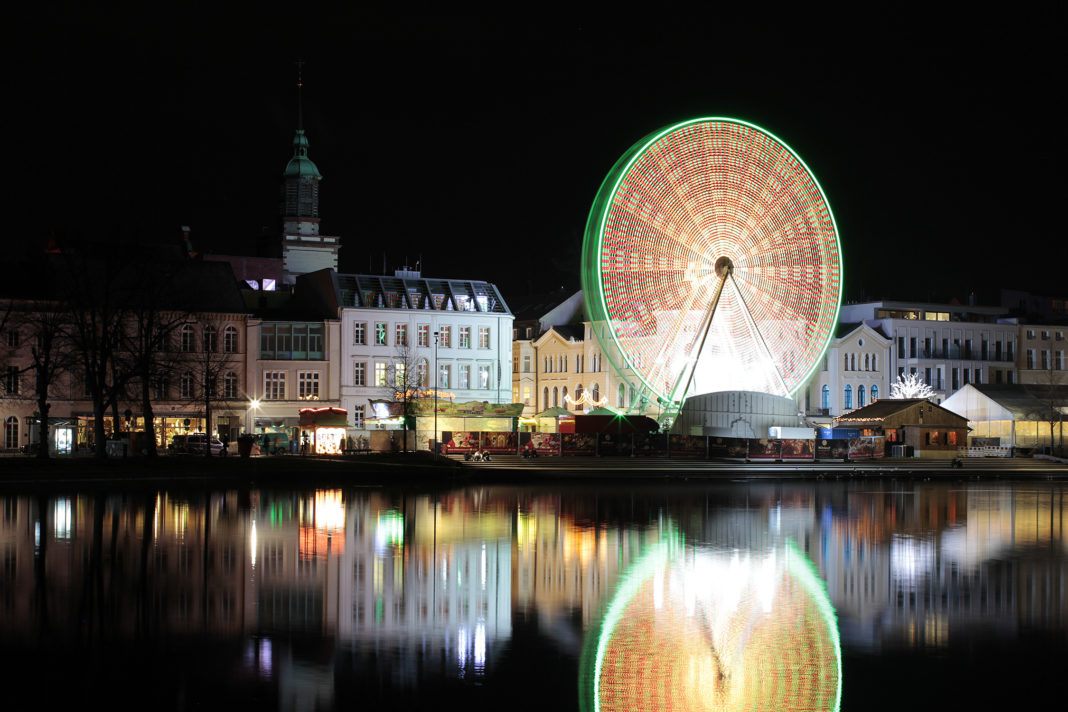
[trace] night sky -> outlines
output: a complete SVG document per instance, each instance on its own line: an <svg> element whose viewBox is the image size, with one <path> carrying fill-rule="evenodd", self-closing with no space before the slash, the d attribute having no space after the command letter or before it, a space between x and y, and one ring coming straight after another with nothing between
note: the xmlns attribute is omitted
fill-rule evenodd
<svg viewBox="0 0 1068 712"><path fill-rule="evenodd" d="M655 129L695 116L736 116L768 129L793 147L819 178L839 222L845 260L846 300L881 297L942 300L1002 285L1068 293L1068 253L1061 213L1065 196L1063 122L1065 14L941 16L880 6L881 15L782 15L753 2L732 13L672 11L652 3L644 13L574 11L568 14L383 13L350 5L346 12L309 10L301 4L230 11L135 9L102 11L72 2L57 10L26 10L11 27L7 112L19 186L9 205L9 244L33 245L48 234L172 238L187 224L199 250L253 253L262 234L277 244L279 189L297 118L295 59L304 59L304 119L312 158L321 169L322 232L342 236L342 271L378 271L422 259L424 275L488 279L513 299L533 290L578 286L582 232L591 202L605 174L627 147Z"/></svg>

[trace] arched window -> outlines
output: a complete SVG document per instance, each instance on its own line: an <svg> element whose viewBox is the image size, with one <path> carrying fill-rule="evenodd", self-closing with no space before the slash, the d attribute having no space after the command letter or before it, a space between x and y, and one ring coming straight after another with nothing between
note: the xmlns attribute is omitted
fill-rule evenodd
<svg viewBox="0 0 1068 712"><path fill-rule="evenodd" d="M194 326L187 324L182 327L180 334L180 348L182 352L190 352L194 351L195 343L195 337Z"/></svg>
<svg viewBox="0 0 1068 712"><path fill-rule="evenodd" d="M870 390L870 394L872 402L878 401L878 385L872 385Z"/></svg>
<svg viewBox="0 0 1068 712"><path fill-rule="evenodd" d="M238 380L236 374L232 372L228 372L224 377L224 398L229 399L237 399L237 386Z"/></svg>
<svg viewBox="0 0 1068 712"><path fill-rule="evenodd" d="M844 408L848 410L848 409L852 409L852 389L850 385L846 385L844 391Z"/></svg>
<svg viewBox="0 0 1068 712"><path fill-rule="evenodd" d="M18 449L19 445L19 424L17 416L12 415L5 420L4 427L4 439L5 449L11 450Z"/></svg>
<svg viewBox="0 0 1068 712"><path fill-rule="evenodd" d="M848 371L849 369L849 355L845 353L844 358L843 370Z"/></svg>
<svg viewBox="0 0 1068 712"><path fill-rule="evenodd" d="M599 385L598 383L594 383L592 387L592 398L594 402L600 401L600 396Z"/></svg>
<svg viewBox="0 0 1068 712"><path fill-rule="evenodd" d="M558 388L554 386L552 393L552 407L559 407L559 393Z"/></svg>
<svg viewBox="0 0 1068 712"><path fill-rule="evenodd" d="M851 357L851 365L850 370L854 370L853 371L857 370L856 367L856 354L852 354Z"/></svg>
<svg viewBox="0 0 1068 712"><path fill-rule="evenodd" d="M237 339L238 333L236 328L232 326L227 326L224 330L224 349L225 353L237 353Z"/></svg>
<svg viewBox="0 0 1068 712"><path fill-rule="evenodd" d="M620 408L625 408L625 384L620 383L618 388L617 407Z"/></svg>
<svg viewBox="0 0 1068 712"><path fill-rule="evenodd" d="M562 393L561 395L562 399L562 403L566 404L566 400L568 393L567 387L565 386L563 387L562 388Z"/></svg>
<svg viewBox="0 0 1068 712"><path fill-rule="evenodd" d="M830 390L828 385L823 385L821 392L821 408L825 410L829 410L830 406L829 398L830 398L829 392Z"/></svg>
<svg viewBox="0 0 1068 712"><path fill-rule="evenodd" d="M865 354L864 361L864 370L867 371L871 370L870 367L870 356L869 354Z"/></svg>
<svg viewBox="0 0 1068 712"><path fill-rule="evenodd" d="M863 385L859 385L857 391L857 403L859 409L865 406L865 389Z"/></svg>
<svg viewBox="0 0 1068 712"><path fill-rule="evenodd" d="M873 353L872 358L872 365L871 370L874 371L878 371L877 360L877 355Z"/></svg>
<svg viewBox="0 0 1068 712"><path fill-rule="evenodd" d="M214 326L208 325L203 328L203 341L204 351L208 353L214 353L217 349L217 332Z"/></svg>
<svg viewBox="0 0 1068 712"><path fill-rule="evenodd" d="M543 387L543 391L542 406L542 410L549 409L549 392L547 387Z"/></svg>

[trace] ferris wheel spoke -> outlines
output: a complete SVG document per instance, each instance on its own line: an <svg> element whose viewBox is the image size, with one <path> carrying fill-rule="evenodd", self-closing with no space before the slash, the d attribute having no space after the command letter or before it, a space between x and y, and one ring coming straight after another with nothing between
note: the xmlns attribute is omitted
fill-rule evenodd
<svg viewBox="0 0 1068 712"><path fill-rule="evenodd" d="M738 293L740 303L742 307L742 312L745 316L752 332L756 336L756 340L762 348L769 367L777 378L784 391L784 394L789 392L789 388L782 373L778 370L775 357L763 336L751 310L745 300L744 295L737 282L732 275L731 280L735 287Z"/></svg>

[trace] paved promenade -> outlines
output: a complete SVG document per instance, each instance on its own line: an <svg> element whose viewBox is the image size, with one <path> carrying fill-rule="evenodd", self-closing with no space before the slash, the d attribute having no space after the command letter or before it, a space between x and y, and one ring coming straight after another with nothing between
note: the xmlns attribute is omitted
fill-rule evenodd
<svg viewBox="0 0 1068 712"><path fill-rule="evenodd" d="M329 457L278 456L243 458L232 457L172 456L150 460L143 458L97 460L93 458L62 458L41 462L29 457L0 458L0 488L61 487L110 487L123 484L151 486L255 486L280 484L316 487L352 484L372 486L402 486L409 484L452 486L466 481L515 483L548 480L671 480L712 479L727 481L757 479L851 478L1068 479L1068 464L1037 458L965 458L957 468L949 460L887 459L851 462L802 462L796 463L713 461L686 459L611 457L539 457L531 461L514 455L493 456L492 462L465 462L460 456L441 457L425 452Z"/></svg>

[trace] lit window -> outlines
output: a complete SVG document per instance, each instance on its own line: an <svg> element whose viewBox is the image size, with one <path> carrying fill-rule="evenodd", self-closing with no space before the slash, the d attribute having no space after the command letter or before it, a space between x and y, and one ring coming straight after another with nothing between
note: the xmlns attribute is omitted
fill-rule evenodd
<svg viewBox="0 0 1068 712"><path fill-rule="evenodd" d="M379 345L382 346L387 345L387 332L385 323L375 323L375 345Z"/></svg>
<svg viewBox="0 0 1068 712"><path fill-rule="evenodd" d="M482 349L486 349L490 348L490 327L479 327L479 335L478 348Z"/></svg>
<svg viewBox="0 0 1068 712"><path fill-rule="evenodd" d="M264 400L284 400L286 397L286 373L282 371L272 371L264 373Z"/></svg>
<svg viewBox="0 0 1068 712"><path fill-rule="evenodd" d="M491 373L490 372L491 367L488 365L479 365L478 369L479 381L479 388L484 390L490 388Z"/></svg>
<svg viewBox="0 0 1068 712"><path fill-rule="evenodd" d="M451 326L445 326L440 327L440 347L451 348Z"/></svg>
<svg viewBox="0 0 1068 712"><path fill-rule="evenodd" d="M471 327L467 326L461 326L459 329L459 339L458 348L471 348Z"/></svg>
<svg viewBox="0 0 1068 712"><path fill-rule="evenodd" d="M319 372L302 371L298 373L298 398L301 400L319 400L319 382L320 376Z"/></svg>
<svg viewBox="0 0 1068 712"><path fill-rule="evenodd" d="M395 345L404 347L408 345L408 324L395 324Z"/></svg>
<svg viewBox="0 0 1068 712"><path fill-rule="evenodd" d="M429 324L418 324L417 345L421 347L425 347L429 346Z"/></svg>
<svg viewBox="0 0 1068 712"><path fill-rule="evenodd" d="M458 388L470 388L470 380L471 366L468 364L460 364L458 368Z"/></svg>
<svg viewBox="0 0 1068 712"><path fill-rule="evenodd" d="M375 362L375 386L380 387L385 387L387 384L387 364L380 362Z"/></svg>
<svg viewBox="0 0 1068 712"><path fill-rule="evenodd" d="M844 389L844 409L852 409L852 389L850 385L846 385Z"/></svg>
<svg viewBox="0 0 1068 712"><path fill-rule="evenodd" d="M439 388L450 388L451 372L451 366L448 364L441 364L439 370L439 382L438 384Z"/></svg>

